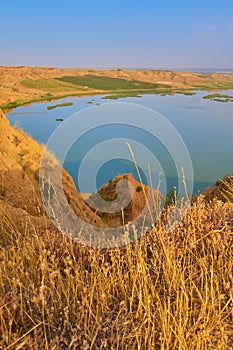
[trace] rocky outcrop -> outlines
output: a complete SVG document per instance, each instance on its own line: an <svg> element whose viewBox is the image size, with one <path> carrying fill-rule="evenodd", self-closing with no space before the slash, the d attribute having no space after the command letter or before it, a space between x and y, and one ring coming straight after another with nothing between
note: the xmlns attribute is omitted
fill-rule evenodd
<svg viewBox="0 0 233 350"><path fill-rule="evenodd" d="M88 202L93 211L97 213L108 226L115 227L126 224L133 221L141 216L143 221L147 217L152 227L152 222L162 207L163 203L163 198L160 192L145 185L143 185L139 182L135 180L132 174L125 174L116 177L106 185L105 185L99 190L97 194L93 194L90 198Z"/></svg>

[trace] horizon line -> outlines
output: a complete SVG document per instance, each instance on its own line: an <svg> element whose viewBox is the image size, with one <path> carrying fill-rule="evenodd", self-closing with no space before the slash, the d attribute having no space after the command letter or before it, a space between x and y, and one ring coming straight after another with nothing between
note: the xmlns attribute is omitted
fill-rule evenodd
<svg viewBox="0 0 233 350"><path fill-rule="evenodd" d="M18 68L29 67L34 68L32 67L39 68L47 68L68 69L89 69L110 70L115 70L119 69L126 70L155 70L176 71L180 70L185 71L199 71L197 70L205 71L203 70L212 71L222 71L226 72L228 71L233 72L233 67L223 68L225 67L183 67L139 67L131 66L133 67L127 66L95 66L60 66L54 65L56 66L46 65L8 65L0 64L0 67Z"/></svg>

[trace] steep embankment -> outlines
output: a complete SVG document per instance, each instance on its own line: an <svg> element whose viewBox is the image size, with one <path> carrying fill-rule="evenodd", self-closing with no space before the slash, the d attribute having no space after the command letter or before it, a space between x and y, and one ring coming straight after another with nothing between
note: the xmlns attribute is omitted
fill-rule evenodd
<svg viewBox="0 0 233 350"><path fill-rule="evenodd" d="M20 129L17 130L10 126L9 122L0 109L0 210L5 210L13 222L19 227L29 226L37 231L43 229L55 229L47 219L44 211L39 188L39 172L41 157L44 147L40 145L28 135ZM77 192L71 177L63 169L63 189L68 201L77 215L89 223L97 224L99 226L103 225L99 217L96 216L85 203L81 195ZM51 162L50 166L56 166L56 160L53 165Z"/></svg>

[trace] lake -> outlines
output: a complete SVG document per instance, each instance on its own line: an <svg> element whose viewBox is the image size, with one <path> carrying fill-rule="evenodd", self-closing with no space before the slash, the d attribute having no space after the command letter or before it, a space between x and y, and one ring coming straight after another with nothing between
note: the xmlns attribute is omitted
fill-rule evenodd
<svg viewBox="0 0 233 350"><path fill-rule="evenodd" d="M56 121L57 117L65 120L75 113L91 106L95 106L96 113L98 116L98 104L103 104L111 102L125 102L134 103L148 107L162 114L177 130L183 139L191 156L194 172L194 192L203 191L222 177L233 173L233 103L221 103L202 98L209 92L198 91L195 95L189 96L179 94L163 96L157 95L144 95L140 98L132 97L124 98L114 101L103 99L103 96L87 96L80 98L76 97L62 99L58 101L36 103L26 106L19 107L6 114L11 124L21 127L40 143L46 143L51 135L61 122ZM84 135L72 146L67 155L64 163L64 167L74 179L77 188L80 189L77 175L83 157L94 147L104 141L117 137L134 140L143 145L156 155L164 171L167 190L177 186L177 174L175 166L166 148L145 131L122 125L106 125L90 131ZM112 160L105 163L98 172L96 178L96 187L99 188L117 175L124 173L132 173L138 179L134 163L120 158ZM82 192L92 192L94 187L90 183L91 174L87 173L85 183L82 188ZM48 110L48 106L71 102L72 106L61 107ZM154 187L158 181L158 175L152 172L153 182ZM91 167L95 168L97 159L92 159ZM233 91L225 91L229 95L233 95ZM146 182L146 177L142 173L143 181Z"/></svg>

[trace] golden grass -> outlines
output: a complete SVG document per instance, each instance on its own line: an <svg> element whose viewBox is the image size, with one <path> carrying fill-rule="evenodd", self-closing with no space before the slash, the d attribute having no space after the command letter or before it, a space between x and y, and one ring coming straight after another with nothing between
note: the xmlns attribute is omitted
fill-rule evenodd
<svg viewBox="0 0 233 350"><path fill-rule="evenodd" d="M184 220L173 233L167 233L163 222L159 221L155 229L138 241L124 248L107 251L98 251L79 246L64 237L52 232L30 233L26 230L20 233L4 212L0 210L0 344L3 349L166 349L196 349L233 349L233 271L232 246L233 224L233 205L215 200L209 204L200 196L190 207ZM163 217L169 215L169 207Z"/></svg>
<svg viewBox="0 0 233 350"><path fill-rule="evenodd" d="M21 82L22 85L28 88L30 88L40 90L46 93L47 92L53 93L64 92L70 92L85 91L85 89L76 85L54 79L40 79L36 80L26 80Z"/></svg>
<svg viewBox="0 0 233 350"><path fill-rule="evenodd" d="M221 180L220 183L220 188L219 190L221 198L225 201L228 201L233 202L233 176L228 176L228 177Z"/></svg>

